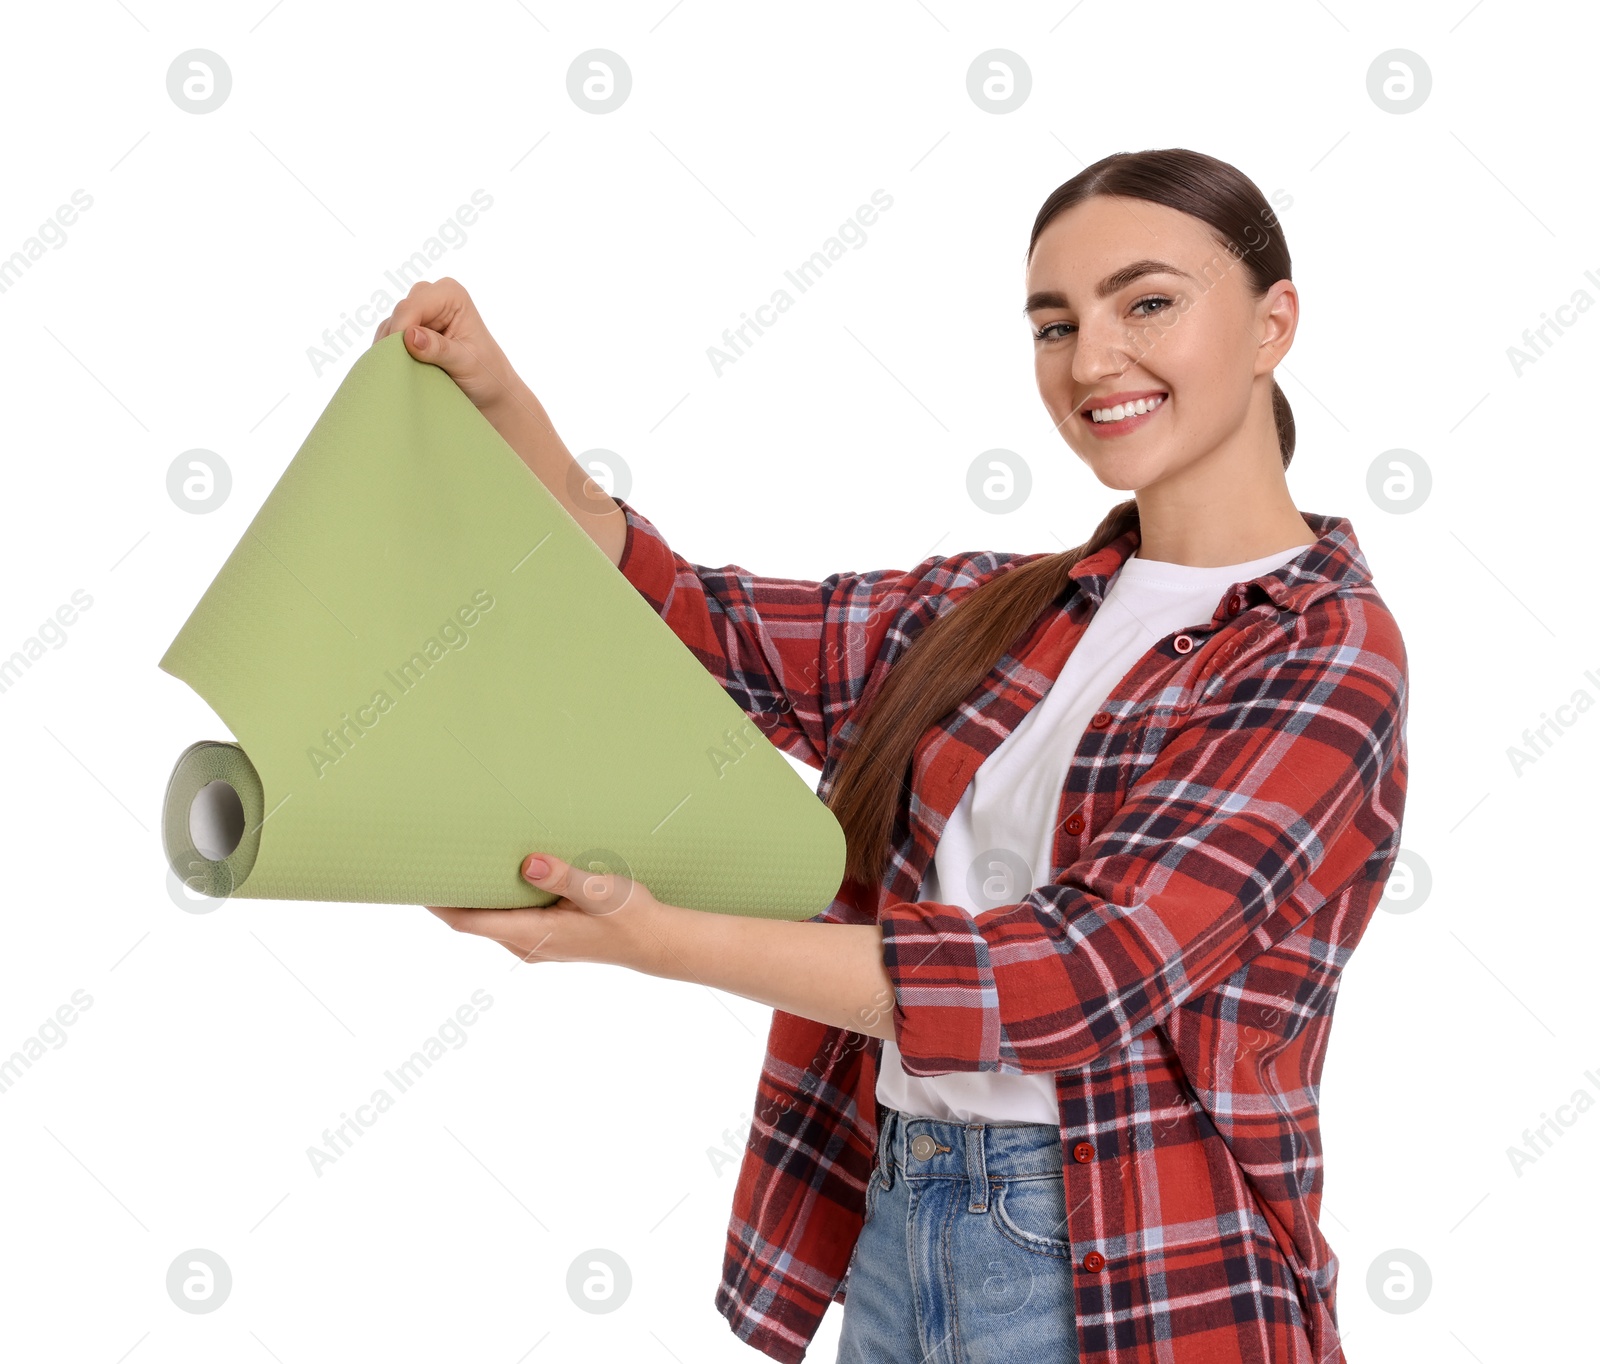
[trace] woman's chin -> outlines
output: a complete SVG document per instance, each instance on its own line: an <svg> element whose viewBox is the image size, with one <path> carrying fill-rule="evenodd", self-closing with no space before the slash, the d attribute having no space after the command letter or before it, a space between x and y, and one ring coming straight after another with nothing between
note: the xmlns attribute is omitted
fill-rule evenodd
<svg viewBox="0 0 1600 1364"><path fill-rule="evenodd" d="M1135 448L1122 445L1114 447L1094 442L1086 448L1075 448L1081 460L1104 486L1114 491L1130 492L1154 482L1163 472L1167 463L1160 449Z"/></svg>

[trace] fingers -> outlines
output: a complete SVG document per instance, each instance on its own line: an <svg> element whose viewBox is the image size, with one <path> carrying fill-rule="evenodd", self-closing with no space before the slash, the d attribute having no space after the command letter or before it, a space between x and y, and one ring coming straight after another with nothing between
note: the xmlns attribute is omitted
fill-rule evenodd
<svg viewBox="0 0 1600 1364"><path fill-rule="evenodd" d="M497 389L505 387L483 361L475 344L459 337L451 337L440 331L420 325L411 325L404 328L402 344L414 359L433 365L447 373L473 401L481 406Z"/></svg>
<svg viewBox="0 0 1600 1364"><path fill-rule="evenodd" d="M588 883L595 879L592 873L579 873L570 864L550 854L531 854L523 863L522 872L525 879L540 889L556 895L585 910L589 908L587 890ZM546 869L539 869L541 860Z"/></svg>
<svg viewBox="0 0 1600 1364"><path fill-rule="evenodd" d="M613 913L624 905L638 883L623 874L596 872L574 866L548 853L531 854L523 863L523 876L533 885L557 895L589 915L605 915ZM548 864L548 870L541 874L532 866L537 857Z"/></svg>
<svg viewBox="0 0 1600 1364"><path fill-rule="evenodd" d="M491 928L492 917L504 911L452 907L436 907L428 906L429 910L455 930L493 936Z"/></svg>
<svg viewBox="0 0 1600 1364"><path fill-rule="evenodd" d="M405 349L416 360L431 364L447 373L480 410L491 411L516 398L517 378L504 355L488 331L462 284L447 276L437 281L419 281L375 332L373 344L396 332L402 333Z"/></svg>
<svg viewBox="0 0 1600 1364"><path fill-rule="evenodd" d="M462 347L440 332L421 325L414 325L404 328L403 342L408 352L416 359L435 364L455 378L465 363L470 363L470 358L463 353Z"/></svg>
<svg viewBox="0 0 1600 1364"><path fill-rule="evenodd" d="M537 925L530 934L515 934L509 937L505 936L513 927L512 915L517 912L506 910L427 906L428 910L458 932L470 933L493 940L524 961L532 962L541 959L537 954L554 935L554 929Z"/></svg>
<svg viewBox="0 0 1600 1364"><path fill-rule="evenodd" d="M396 331L420 326L439 332L467 331L481 326L481 321L464 287L453 278L445 277L435 281L420 281L414 285L393 311L378 327L374 342Z"/></svg>

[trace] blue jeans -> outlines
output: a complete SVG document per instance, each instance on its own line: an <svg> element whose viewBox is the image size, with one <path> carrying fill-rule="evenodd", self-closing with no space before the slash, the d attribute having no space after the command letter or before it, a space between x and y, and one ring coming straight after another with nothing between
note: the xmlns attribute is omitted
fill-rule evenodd
<svg viewBox="0 0 1600 1364"><path fill-rule="evenodd" d="M1053 1125L960 1123L913 1116L879 1105L880 1128L876 1159L866 1193L866 1219L848 1268L837 1364L1010 1364L1013 1360L1073 1364L1078 1358L1059 1128Z"/></svg>

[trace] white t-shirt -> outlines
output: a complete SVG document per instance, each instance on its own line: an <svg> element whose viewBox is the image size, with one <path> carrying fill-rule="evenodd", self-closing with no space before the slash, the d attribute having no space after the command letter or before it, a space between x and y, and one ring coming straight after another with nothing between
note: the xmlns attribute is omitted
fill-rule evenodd
<svg viewBox="0 0 1600 1364"><path fill-rule="evenodd" d="M977 770L942 833L917 899L960 906L970 914L1020 901L1034 887L1052 883L1056 815L1068 768L1090 718L1139 658L1170 632L1208 623L1227 588L1277 568L1307 547L1295 546L1263 558L1235 565L1199 567L1133 557L1125 560L1053 685ZM905 1073L895 1041L884 1040L876 1091L878 1101L910 1114L963 1122L1021 1122L1060 1125L1053 1073L1014 1074L962 1071L923 1078Z"/></svg>

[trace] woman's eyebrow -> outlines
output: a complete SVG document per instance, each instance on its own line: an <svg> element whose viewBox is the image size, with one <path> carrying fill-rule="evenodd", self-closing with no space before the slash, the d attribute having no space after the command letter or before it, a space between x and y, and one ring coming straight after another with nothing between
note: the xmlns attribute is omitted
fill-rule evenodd
<svg viewBox="0 0 1600 1364"><path fill-rule="evenodd" d="M1096 297L1103 300L1138 279L1148 275L1160 273L1176 275L1193 281L1192 275L1167 262L1147 258L1130 263L1102 279L1095 288ZM1065 295L1056 290L1042 290L1029 294L1022 311L1026 315L1038 310L1069 307Z"/></svg>

